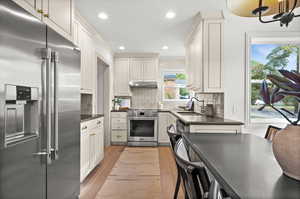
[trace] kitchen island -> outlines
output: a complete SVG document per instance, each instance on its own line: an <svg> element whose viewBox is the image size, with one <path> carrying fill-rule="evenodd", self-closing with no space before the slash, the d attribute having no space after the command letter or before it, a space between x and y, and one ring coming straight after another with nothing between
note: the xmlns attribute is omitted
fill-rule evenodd
<svg viewBox="0 0 300 199"><path fill-rule="evenodd" d="M210 133L204 134L184 133L183 137L189 147L205 164L209 171L220 184L229 196L234 199L242 199L246 198L257 199L300 199L300 182L292 179L284 175L275 158L272 151L272 147L270 142L262 138L248 134L212 134Z"/></svg>
<svg viewBox="0 0 300 199"><path fill-rule="evenodd" d="M232 120L219 117L216 116L212 117L204 115L199 113L191 112L173 111L169 112L177 118L176 126L179 133L241 133L243 123L239 121Z"/></svg>

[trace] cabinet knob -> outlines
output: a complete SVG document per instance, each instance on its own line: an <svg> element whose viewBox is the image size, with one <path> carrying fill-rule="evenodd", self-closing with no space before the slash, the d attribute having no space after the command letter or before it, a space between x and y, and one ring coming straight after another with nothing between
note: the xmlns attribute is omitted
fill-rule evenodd
<svg viewBox="0 0 300 199"><path fill-rule="evenodd" d="M49 18L49 14L44 14L43 16L47 18Z"/></svg>
<svg viewBox="0 0 300 199"><path fill-rule="evenodd" d="M37 12L43 14L43 10L41 9L37 9Z"/></svg>

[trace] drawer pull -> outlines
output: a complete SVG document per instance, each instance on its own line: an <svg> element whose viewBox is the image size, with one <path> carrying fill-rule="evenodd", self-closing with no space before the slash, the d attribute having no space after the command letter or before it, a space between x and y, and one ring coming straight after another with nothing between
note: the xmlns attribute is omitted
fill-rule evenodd
<svg viewBox="0 0 300 199"><path fill-rule="evenodd" d="M83 130L87 129L87 126L85 126L81 129Z"/></svg>

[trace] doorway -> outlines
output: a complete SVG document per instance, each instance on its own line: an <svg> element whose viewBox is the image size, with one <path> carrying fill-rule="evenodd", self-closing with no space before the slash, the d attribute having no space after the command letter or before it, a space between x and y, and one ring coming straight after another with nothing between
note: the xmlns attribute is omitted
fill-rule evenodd
<svg viewBox="0 0 300 199"><path fill-rule="evenodd" d="M96 113L105 115L104 116L104 133L105 131L104 137L105 141L104 142L107 147L110 143L109 119L110 115L110 74L110 68L108 64L98 55L97 58L97 70L96 95L96 100L97 98L96 105Z"/></svg>

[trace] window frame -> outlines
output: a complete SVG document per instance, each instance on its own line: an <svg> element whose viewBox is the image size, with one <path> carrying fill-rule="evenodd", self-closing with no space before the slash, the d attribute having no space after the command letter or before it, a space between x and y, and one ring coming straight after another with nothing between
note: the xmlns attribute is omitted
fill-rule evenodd
<svg viewBox="0 0 300 199"><path fill-rule="evenodd" d="M259 125L265 125L271 123L275 121L255 122L251 122L251 59L252 55L251 52L251 48L252 44L284 44L299 45L300 48L300 32L256 32L254 33L246 33L246 43L245 76L245 94L244 92L245 99L245 103L244 105L245 111L244 115L245 119L245 126L248 127ZM299 57L299 62L300 60L300 55Z"/></svg>
<svg viewBox="0 0 300 199"><path fill-rule="evenodd" d="M167 102L186 102L190 100L191 99L166 99L165 96L165 88L179 88L177 89L183 88L187 88L187 83L186 85L182 87L183 86L165 86L164 79L164 75L167 73L181 73L185 74L187 78L188 78L186 70L182 69L163 69L161 73L162 81L161 80L162 84L161 82L162 88L162 101Z"/></svg>

